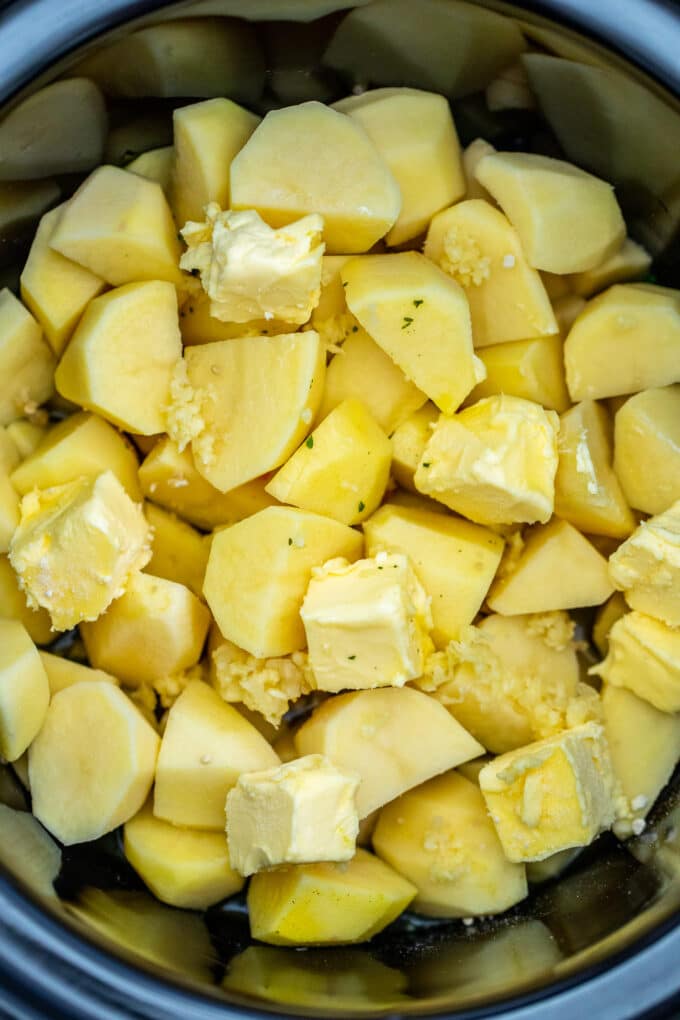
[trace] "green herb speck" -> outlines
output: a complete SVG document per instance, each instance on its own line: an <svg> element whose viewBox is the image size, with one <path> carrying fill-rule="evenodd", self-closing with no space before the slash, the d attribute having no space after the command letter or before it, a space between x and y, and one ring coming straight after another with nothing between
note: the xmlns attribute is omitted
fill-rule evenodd
<svg viewBox="0 0 680 1020"><path fill-rule="evenodd" d="M195 267L190 270L191 275L194 277L199 277L200 275L200 271L199 269Z"/></svg>
<svg viewBox="0 0 680 1020"><path fill-rule="evenodd" d="M423 462L423 467L425 468L429 468L431 463L432 462Z"/></svg>
<svg viewBox="0 0 680 1020"><path fill-rule="evenodd" d="M343 282L342 286L344 287L342 288L346 288L347 286L347 282Z"/></svg>
<svg viewBox="0 0 680 1020"><path fill-rule="evenodd" d="M416 308L420 307L424 302L424 299L414 299L413 303Z"/></svg>
<svg viewBox="0 0 680 1020"><path fill-rule="evenodd" d="M356 659L356 655L354 653L353 655L349 655L348 658L350 660L354 660Z"/></svg>
<svg viewBox="0 0 680 1020"><path fill-rule="evenodd" d="M358 510L361 514L365 509L365 504L363 501L359 501L358 506Z"/></svg>
<svg viewBox="0 0 680 1020"><path fill-rule="evenodd" d="M408 316L404 316L402 325L401 330L405 329L412 324L414 320L413 317Z"/></svg>
<svg viewBox="0 0 680 1020"><path fill-rule="evenodd" d="M358 331L358 327L359 326L356 325L352 326L352 331L353 333L357 333Z"/></svg>
<svg viewBox="0 0 680 1020"><path fill-rule="evenodd" d="M290 536L288 539L288 545L291 546L292 546L293 542L293 540Z"/></svg>
<svg viewBox="0 0 680 1020"><path fill-rule="evenodd" d="M314 438L311 434L307 439L305 443L306 447L310 449L312 449L314 445Z"/></svg>

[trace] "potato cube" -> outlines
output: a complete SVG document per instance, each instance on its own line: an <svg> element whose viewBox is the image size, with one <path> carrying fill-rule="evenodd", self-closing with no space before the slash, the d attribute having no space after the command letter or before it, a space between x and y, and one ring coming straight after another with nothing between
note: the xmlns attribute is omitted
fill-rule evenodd
<svg viewBox="0 0 680 1020"><path fill-rule="evenodd" d="M607 659L595 666L591 667L591 671L613 686L626 688L662 712L680 712L680 630L634 610L621 618L613 626L609 635L609 648Z"/></svg>
<svg viewBox="0 0 680 1020"><path fill-rule="evenodd" d="M414 481L414 475L439 414L435 405L428 401L424 406L413 413L396 428L391 436L392 448L392 474L399 485L413 493L417 492Z"/></svg>
<svg viewBox="0 0 680 1020"><path fill-rule="evenodd" d="M138 573L129 579L125 590L99 619L81 625L81 634L92 665L110 672L132 687L160 681L193 665L199 660L210 622L210 616L204 605L184 585L148 574Z"/></svg>
<svg viewBox="0 0 680 1020"><path fill-rule="evenodd" d="M6 473L0 468L0 554L9 552L13 536L20 520L20 503L19 496Z"/></svg>
<svg viewBox="0 0 680 1020"><path fill-rule="evenodd" d="M648 514L659 514L680 498L680 385L645 390L626 400L615 415L614 468L624 493L630 505Z"/></svg>
<svg viewBox="0 0 680 1020"><path fill-rule="evenodd" d="M152 435L166 430L166 408L170 401L172 372L181 355L181 341L178 324L176 293L171 284L160 280L129 284L111 291L90 303L59 364L55 378L59 393L123 428L142 435Z"/></svg>
<svg viewBox="0 0 680 1020"><path fill-rule="evenodd" d="M8 761L15 761L24 753L37 735L44 723L50 698L50 690L47 676L39 654L28 633L19 621L0 619L0 754Z"/></svg>
<svg viewBox="0 0 680 1020"><path fill-rule="evenodd" d="M248 323L224 322L214 317L211 313L212 301L199 285L199 292L190 292L181 305L179 316L183 342L185 346L196 346L218 340L227 340L246 336L267 335L272 336L290 332L291 327L288 323L260 318Z"/></svg>
<svg viewBox="0 0 680 1020"><path fill-rule="evenodd" d="M423 253L463 287L469 301L474 347L479 348L500 343L556 334L558 330L550 301L540 276L528 263L517 233L502 213L487 202L477 199L459 203L437 214L430 225Z"/></svg>
<svg viewBox="0 0 680 1020"><path fill-rule="evenodd" d="M618 589L623 591L628 604L634 609L661 620L671 626L680 626L680 500L663 513L642 523L626 542L622 544L610 558L609 565L610 577Z"/></svg>
<svg viewBox="0 0 680 1020"><path fill-rule="evenodd" d="M479 524L507 524L548 520L552 514L554 498L554 479L558 461L557 447L558 415L530 401L501 395L484 399L451 417L440 416L413 478L418 490L436 499Z"/></svg>
<svg viewBox="0 0 680 1020"><path fill-rule="evenodd" d="M592 636L593 642L602 656L606 657L609 646L609 634L615 622L628 612L629 608L621 592L615 592L608 601L601 606L597 611L593 625Z"/></svg>
<svg viewBox="0 0 680 1020"><path fill-rule="evenodd" d="M373 838L374 847L377 855L417 887L418 893L411 906L415 912L435 917L465 917L500 913L527 897L528 891L524 865L507 861L478 785L453 772L437 777L399 797L381 810Z"/></svg>
<svg viewBox="0 0 680 1020"><path fill-rule="evenodd" d="M416 890L413 885L367 851L359 849L349 862L300 864L258 873L251 880L248 893L248 910L252 938L275 945L317 945L355 943L368 940L397 918L415 896Z"/></svg>
<svg viewBox="0 0 680 1020"><path fill-rule="evenodd" d="M462 153L462 162L466 185L465 200L482 199L495 206L494 201L488 192L476 179L476 169L478 164L484 156L496 152L495 147L482 138L476 138L466 146Z"/></svg>
<svg viewBox="0 0 680 1020"><path fill-rule="evenodd" d="M373 559L362 559L351 565L344 559L331 560L322 568L314 570L300 613L305 629L310 663L317 689L333 692L389 686L399 687L423 674L426 658L433 648L429 634L432 627L432 616L427 595L406 556L381 552Z"/></svg>
<svg viewBox="0 0 680 1020"><path fill-rule="evenodd" d="M680 381L680 291L644 284L621 284L612 287L589 302L570 330L564 348L567 383L572 400L595 399L637 392L653 387L661 387Z"/></svg>
<svg viewBox="0 0 680 1020"><path fill-rule="evenodd" d="M59 200L61 190L55 180L46 179L40 180L0 182L0 228L2 235L8 239L21 239L21 236L34 229L39 218Z"/></svg>
<svg viewBox="0 0 680 1020"><path fill-rule="evenodd" d="M144 494L147 498L204 530L235 523L277 502L263 489L270 476L254 479L225 493L220 492L198 473L190 448L180 451L176 444L168 438L163 438L153 448L139 468L139 480Z"/></svg>
<svg viewBox="0 0 680 1020"><path fill-rule="evenodd" d="M362 402L350 397L332 410L265 487L266 491L281 502L333 518L343 524L354 525L365 519L376 509L382 500L389 478L391 459L391 445L388 438Z"/></svg>
<svg viewBox="0 0 680 1020"><path fill-rule="evenodd" d="M575 406L561 416L558 442L559 460L555 482L555 512L583 532L624 538L635 529L635 519L626 501L612 466L612 447L611 424L605 408L591 400L586 400Z"/></svg>
<svg viewBox="0 0 680 1020"><path fill-rule="evenodd" d="M96 681L75 684L52 697L44 724L29 750L29 773L33 813L49 832L67 846L96 839L125 822L137 812L145 801L153 782L159 742L158 736L125 694L111 682Z"/></svg>
<svg viewBox="0 0 680 1020"><path fill-rule="evenodd" d="M112 472L106 472L94 478L83 477L73 482L43 490L34 490L22 499L21 520L12 540L10 559L31 607L41 606L49 611L54 629L65 630L84 620L96 620L122 592L150 557L150 534L141 506L130 499Z"/></svg>
<svg viewBox="0 0 680 1020"><path fill-rule="evenodd" d="M640 245L627 237L621 248L591 270L571 275L568 282L572 291L581 297L589 298L615 284L643 279L649 270L652 262L652 256Z"/></svg>
<svg viewBox="0 0 680 1020"><path fill-rule="evenodd" d="M105 287L105 281L82 266L70 260L51 248L51 241L57 224L66 207L65 203L44 214L36 231L31 248L21 275L21 298L40 324L51 347L57 356L61 355L89 301L98 295Z"/></svg>
<svg viewBox="0 0 680 1020"><path fill-rule="evenodd" d="M175 825L224 831L226 822L225 805L228 792L236 783L241 773L276 767L279 763L278 757L267 741L235 708L226 704L209 685L199 682L189 683L170 709L158 759L154 799L154 815Z"/></svg>
<svg viewBox="0 0 680 1020"><path fill-rule="evenodd" d="M445 413L452 414L474 386L484 378L484 368L474 354L468 301L463 288L417 251L388 255L374 255L351 260L343 266L341 273L348 307L371 337L395 362L410 379Z"/></svg>
<svg viewBox="0 0 680 1020"><path fill-rule="evenodd" d="M22 460L22 456L17 445L9 431L10 426L0 426L0 472L9 476Z"/></svg>
<svg viewBox="0 0 680 1020"><path fill-rule="evenodd" d="M430 597L433 623L432 637L438 648L459 637L462 628L471 623L480 609L500 562L504 544L503 539L492 532L463 520L424 510L398 507L386 503L364 525L367 556L375 557L381 551L404 554L409 557L417 576Z"/></svg>
<svg viewBox="0 0 680 1020"><path fill-rule="evenodd" d="M51 351L43 339L40 327L33 317L9 289L3 288L0 292L0 401L0 425L5 425L23 416L28 408L33 410L51 396L54 391L54 374L55 362Z"/></svg>
<svg viewBox="0 0 680 1020"><path fill-rule="evenodd" d="M531 528L523 537L521 551L512 565L504 572L503 566L487 597L487 603L492 610L503 615L535 613L600 605L610 597L614 589L608 574L607 561L586 538L567 522L554 518L548 525Z"/></svg>
<svg viewBox="0 0 680 1020"><path fill-rule="evenodd" d="M311 716L295 734L295 744L299 755L324 754L341 770L358 773L362 779L357 794L357 811L360 819L411 788L484 752L483 747L455 721L436 700L413 688L386 687L371 690L353 691L328 699L315 709Z"/></svg>
<svg viewBox="0 0 680 1020"><path fill-rule="evenodd" d="M169 281L177 285L183 279L179 267L180 247L170 209L159 184L117 167L104 165L93 171L80 186L65 208L53 232L50 245L53 249L114 286L141 281Z"/></svg>
<svg viewBox="0 0 680 1020"><path fill-rule="evenodd" d="M133 172L149 180L157 182L161 187L165 196L169 199L171 195L172 174L175 160L175 151L173 145L165 145L145 151L125 165L125 169L129 172Z"/></svg>
<svg viewBox="0 0 680 1020"><path fill-rule="evenodd" d="M360 326L353 325L342 346L332 359L327 369L323 399L318 414L318 420L322 420L340 404L351 397L363 402L385 433L390 436L397 426L424 404L427 398L404 374L391 358L382 350Z"/></svg>
<svg viewBox="0 0 680 1020"><path fill-rule="evenodd" d="M224 834L177 827L153 815L152 805L150 801L124 825L123 846L126 858L148 887L161 902L184 909L203 910L240 891L245 882L232 868L229 861L229 847Z"/></svg>
<svg viewBox="0 0 680 1020"><path fill-rule="evenodd" d="M188 382L183 393L180 389L171 417L171 435L183 444L192 439L192 450L198 472L220 492L227 492L281 465L304 439L322 398L325 373L325 353L317 333L310 331L271 337L246 337L189 348L184 352ZM185 398L190 402L186 410Z"/></svg>
<svg viewBox="0 0 680 1020"><path fill-rule="evenodd" d="M566 337L577 319L585 308L587 303L583 298L573 294L569 294L553 301L553 308L562 338Z"/></svg>
<svg viewBox="0 0 680 1020"><path fill-rule="evenodd" d="M5 432L15 445L19 455L19 461L29 457L35 450L47 431L47 426L27 419L19 419L6 426Z"/></svg>
<svg viewBox="0 0 680 1020"><path fill-rule="evenodd" d="M324 240L329 254L343 254L368 251L395 224L401 208L401 196L398 184L364 129L348 117L317 102L309 102L269 112L232 162L230 180L232 209L256 209L271 226L280 227L308 214L320 214L324 221ZM290 146L291 136L296 138L296 145Z"/></svg>
<svg viewBox="0 0 680 1020"><path fill-rule="evenodd" d="M458 138L448 102L443 95L401 87L370 90L335 103L334 108L346 114L363 126L388 166L399 186L402 202L398 219L385 238L388 245L398 245L415 238L425 231L433 215L462 197L465 191Z"/></svg>
<svg viewBox="0 0 680 1020"><path fill-rule="evenodd" d="M582 272L593 269L619 250L625 238L625 223L611 185L567 162L540 155L515 152L499 152L483 157L476 169L477 180L488 190L499 204L518 233L529 263L533 268L561 274Z"/></svg>
<svg viewBox="0 0 680 1020"><path fill-rule="evenodd" d="M313 569L337 555L353 561L360 557L363 537L357 532L329 518L289 507L270 507L218 533L213 537L204 585L204 594L223 636L258 658L283 655L306 647L305 632L299 612Z"/></svg>
<svg viewBox="0 0 680 1020"><path fill-rule="evenodd" d="M468 399L471 404L482 398L499 394L504 394L530 400L558 413L566 411L570 403L566 385L563 358L563 341L559 334L526 340L496 344L479 350L479 356L486 369L486 379L473 390Z"/></svg>
<svg viewBox="0 0 680 1020"><path fill-rule="evenodd" d="M242 875L248 876L274 866L289 863L312 863L318 861L349 861L355 854L358 829L355 795L359 780L358 776L342 772L321 755L309 755L271 769L242 774L227 796L226 813L230 860L233 868Z"/></svg>
<svg viewBox="0 0 680 1020"><path fill-rule="evenodd" d="M617 787L602 726L591 722L499 756L480 772L480 788L508 861L540 861L566 848L589 845L600 832L611 827L617 816L621 799Z"/></svg>
<svg viewBox="0 0 680 1020"><path fill-rule="evenodd" d="M45 432L42 441L11 475L12 484L22 496L35 488L44 489L74 481L81 477L94 478L108 470L114 474L132 500L138 501L141 496L137 475L138 463L134 448L116 429L97 415L80 411L53 425Z"/></svg>
<svg viewBox="0 0 680 1020"><path fill-rule="evenodd" d="M26 811L24 807L15 809L3 803L0 807L0 859L10 874L18 877L32 892L40 897L59 902L53 883L61 871L62 863L62 851L32 814Z"/></svg>
<svg viewBox="0 0 680 1020"><path fill-rule="evenodd" d="M173 514L151 503L147 503L144 510L146 518L153 531L151 546L151 558L145 569L149 574L182 584L200 598L202 594L204 577L209 553L209 540Z"/></svg>
<svg viewBox="0 0 680 1020"><path fill-rule="evenodd" d="M47 652L41 651L39 655L48 680L50 696L54 696L62 690L79 683L95 681L109 682L118 686L119 682L117 678L101 670L95 669L64 657Z"/></svg>
<svg viewBox="0 0 680 1020"><path fill-rule="evenodd" d="M229 208L229 177L231 162L248 139L259 122L258 117L228 99L219 97L180 107L173 111L174 145L175 156L171 194L171 203L176 223L182 227L188 220L201 221L205 205L214 201L222 208Z"/></svg>
<svg viewBox="0 0 680 1020"><path fill-rule="evenodd" d="M9 561L8 557L0 554L0 618L15 620L21 622L33 641L39 645L47 645L54 639L55 635L53 631L49 614L43 608L35 609L29 607L25 593L21 590L17 576Z"/></svg>

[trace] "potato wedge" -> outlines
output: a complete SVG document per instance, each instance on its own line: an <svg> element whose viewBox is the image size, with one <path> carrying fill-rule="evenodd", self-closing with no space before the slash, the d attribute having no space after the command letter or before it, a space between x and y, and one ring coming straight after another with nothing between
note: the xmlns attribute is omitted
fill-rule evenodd
<svg viewBox="0 0 680 1020"><path fill-rule="evenodd" d="M13 761L20 757L33 741L45 721L50 695L48 679L38 652L28 633L19 621L0 619L0 752L7 761Z"/></svg>
<svg viewBox="0 0 680 1020"><path fill-rule="evenodd" d="M680 498L680 385L660 388L647 389L625 401L615 415L614 440L614 469L626 498L631 506L648 514L662 513Z"/></svg>
<svg viewBox="0 0 680 1020"><path fill-rule="evenodd" d="M20 589L17 576L6 555L0 555L0 618L19 621L23 625L33 641L38 645L47 645L57 636L53 630L49 614L43 609L33 609L28 606L25 593Z"/></svg>
<svg viewBox="0 0 680 1020"><path fill-rule="evenodd" d="M32 410L51 396L54 391L54 374L55 362L51 351L43 339L40 327L33 317L9 289L0 289L0 377L2 384L0 395L0 425L6 425L23 416L27 409Z"/></svg>
<svg viewBox="0 0 680 1020"><path fill-rule="evenodd" d="M169 512L148 502L144 509L146 518L153 530L153 536L151 546L151 558L145 569L149 574L184 585L198 597L202 597L203 584L209 552L210 539L202 535L188 524Z"/></svg>
<svg viewBox="0 0 680 1020"><path fill-rule="evenodd" d="M565 378L562 336L555 335L501 343L479 349L478 355L486 370L486 379L476 386L468 398L468 403L473 403L485 397L501 394L506 394L535 402L547 409L561 413L567 410L570 404Z"/></svg>
<svg viewBox="0 0 680 1020"><path fill-rule="evenodd" d="M0 804L0 859L3 865L35 894L53 900L58 899L53 884L61 869L62 857L61 850L32 814L24 810L14 810L4 804Z"/></svg>
<svg viewBox="0 0 680 1020"><path fill-rule="evenodd" d="M39 655L47 677L49 685L50 696L53 696L66 688L78 683L97 681L109 682L118 686L119 682L117 678L101 670L95 669L64 657L40 650Z"/></svg>

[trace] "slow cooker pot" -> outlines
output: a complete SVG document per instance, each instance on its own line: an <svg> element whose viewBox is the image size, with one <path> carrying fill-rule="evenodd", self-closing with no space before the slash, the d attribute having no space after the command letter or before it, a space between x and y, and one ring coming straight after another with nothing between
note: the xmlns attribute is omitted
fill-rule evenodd
<svg viewBox="0 0 680 1020"><path fill-rule="evenodd" d="M501 918L437 923L407 915L366 946L294 951L255 945L250 941L244 903L238 898L199 916L163 906L146 893L124 860L116 833L91 845L64 850L56 898L43 896L24 868L3 867L0 876L0 1015L10 1018L153 1018L206 1020L260 1016L381 1016L504 1017L525 1020L577 1017L590 1011L601 1020L680 1016L680 784L676 776L655 808L645 832L624 846L604 835L558 877L535 888L529 900ZM479 66L488 64L488 52L466 52L472 77L458 76L451 98L463 142L482 134L499 146L559 153L615 183L632 235L653 251L655 278L661 283L680 286L680 58L680 8L663 0L545 0L511 3L479 0L477 4L519 24L532 47L550 57L534 87L539 109L509 107L490 113L480 98ZM79 63L145 25L189 17L240 16L261 63L262 85L257 111L310 98L328 100L370 84L433 85L422 65L408 60L400 71L377 37L339 59L326 57L349 9L363 0L188 0L171 6L159 0L17 0L4 4L0 19L0 100L8 106L56 76L68 76ZM111 124L145 123L140 149L165 143L173 105L205 95L136 96L133 84L126 95L110 99ZM0 274L11 285L16 279L30 231L0 238ZM413 38L414 52L428 50L427 19ZM78 175L60 177L62 195L77 186Z"/></svg>

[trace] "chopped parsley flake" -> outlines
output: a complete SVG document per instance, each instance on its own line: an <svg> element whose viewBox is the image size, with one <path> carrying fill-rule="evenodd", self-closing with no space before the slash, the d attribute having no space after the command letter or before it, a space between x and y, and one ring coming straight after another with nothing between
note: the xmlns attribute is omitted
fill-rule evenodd
<svg viewBox="0 0 680 1020"><path fill-rule="evenodd" d="M412 324L414 320L413 317L408 316L404 316L402 326L402 330L405 329Z"/></svg>
<svg viewBox="0 0 680 1020"><path fill-rule="evenodd" d="M348 658L350 660L354 660L356 659L356 655L354 653L353 655L349 655Z"/></svg>
<svg viewBox="0 0 680 1020"><path fill-rule="evenodd" d="M288 540L288 545L292 547L293 541L292 537L289 537Z"/></svg>
<svg viewBox="0 0 680 1020"><path fill-rule="evenodd" d="M357 325L353 325L352 327L352 331L353 333L357 333L358 331L358 327Z"/></svg>
<svg viewBox="0 0 680 1020"><path fill-rule="evenodd" d="M347 286L347 282L343 282L342 286L344 287L342 288L346 288Z"/></svg>
<svg viewBox="0 0 680 1020"><path fill-rule="evenodd" d="M359 501L358 506L358 511L362 513L365 509L365 504L363 501Z"/></svg>
<svg viewBox="0 0 680 1020"><path fill-rule="evenodd" d="M420 307L424 302L424 299L414 299L413 303L416 308Z"/></svg>
<svg viewBox="0 0 680 1020"><path fill-rule="evenodd" d="M310 435L307 439L305 443L306 447L310 449L312 449L314 445L314 439L313 435Z"/></svg>
<svg viewBox="0 0 680 1020"><path fill-rule="evenodd" d="M199 277L200 275L200 271L199 269L195 267L190 270L191 275L194 277Z"/></svg>
<svg viewBox="0 0 680 1020"><path fill-rule="evenodd" d="M423 467L425 468L429 468L431 463L432 462L423 462Z"/></svg>

